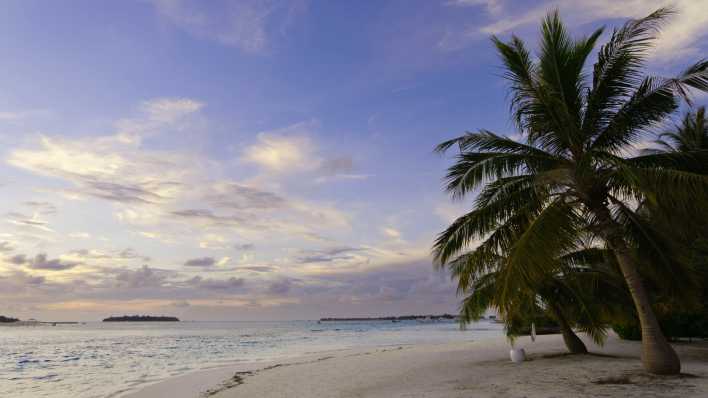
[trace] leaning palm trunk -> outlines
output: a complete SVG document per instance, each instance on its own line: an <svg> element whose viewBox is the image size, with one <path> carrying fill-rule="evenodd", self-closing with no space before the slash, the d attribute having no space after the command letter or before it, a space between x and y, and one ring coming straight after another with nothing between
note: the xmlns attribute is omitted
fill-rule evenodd
<svg viewBox="0 0 708 398"><path fill-rule="evenodd" d="M642 338L642 361L646 370L655 374L679 374L681 366L679 358L663 334L651 305L650 299L637 268L636 257L631 254L629 248L622 236L620 228L612 219L608 208L599 206L594 212L600 222L600 233L613 251L632 297L640 323Z"/></svg>
<svg viewBox="0 0 708 398"><path fill-rule="evenodd" d="M587 354L588 350L583 342L572 329L562 312L557 307L552 307L551 312L558 322L564 342L569 352L573 354Z"/></svg>
<svg viewBox="0 0 708 398"><path fill-rule="evenodd" d="M587 354L588 350L583 342L572 329L567 323L560 323L561 333L565 344L569 352L573 354Z"/></svg>

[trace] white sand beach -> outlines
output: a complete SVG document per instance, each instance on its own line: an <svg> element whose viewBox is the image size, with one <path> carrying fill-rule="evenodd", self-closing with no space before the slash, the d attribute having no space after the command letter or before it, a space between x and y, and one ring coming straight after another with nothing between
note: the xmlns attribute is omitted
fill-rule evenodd
<svg viewBox="0 0 708 398"><path fill-rule="evenodd" d="M634 397L708 397L708 346L705 342L675 344L683 364L682 375L677 377L650 376L643 372L639 358L639 343L622 341L613 336L601 348L584 339L592 354L587 356L566 355L561 337L557 335L540 336L533 344L527 337L517 339L517 346L525 348L529 360L519 365L510 362L508 357L509 345L504 338L489 339L466 343L407 346L328 352L271 364L242 365L195 373L162 382L126 397L133 398L193 398L208 396L219 398L257 397L262 398L306 397L374 398L403 397L447 398L460 397L585 397L611 396Z"/></svg>

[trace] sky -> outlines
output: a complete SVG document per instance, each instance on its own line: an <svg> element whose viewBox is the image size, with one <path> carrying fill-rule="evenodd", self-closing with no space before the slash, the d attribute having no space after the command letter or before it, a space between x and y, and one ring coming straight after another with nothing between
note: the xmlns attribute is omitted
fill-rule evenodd
<svg viewBox="0 0 708 398"><path fill-rule="evenodd" d="M604 24L610 29L668 3L680 11L665 27L647 66L652 73L671 76L707 54L708 1L593 0L579 1L444 0L360 1L253 0L229 1L155 0L113 2L6 0L0 14L0 236L0 314L47 320L98 320L106 316L138 313L174 315L189 320L315 319L327 316L365 316L457 312L459 300L453 280L431 265L430 248L435 235L470 206L471 199L454 203L440 190L448 159L432 152L438 142L481 127L509 136L518 135L509 119L505 85L499 61L488 39L493 34L507 39L514 32L535 47L539 21L548 10L558 8L575 35L585 34Z"/></svg>

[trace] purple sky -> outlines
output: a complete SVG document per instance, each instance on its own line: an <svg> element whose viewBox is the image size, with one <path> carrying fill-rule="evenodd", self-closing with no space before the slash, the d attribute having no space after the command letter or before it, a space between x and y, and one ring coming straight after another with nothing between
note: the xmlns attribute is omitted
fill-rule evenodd
<svg viewBox="0 0 708 398"><path fill-rule="evenodd" d="M448 276L433 269L429 255L433 236L470 205L452 202L439 190L447 160L431 152L436 143L469 130L485 128L513 137L499 63L487 37L517 33L535 45L538 22L548 10L558 6L575 34L585 34L600 25L617 26L627 18L643 16L665 3L674 3L680 12L666 27L648 67L657 74L672 74L706 54L708 3L697 1L543 1L479 0L402 1L210 1L168 0L107 2L5 1L0 16L0 84L0 314L54 320L96 320L112 314L137 313L169 314L188 319L292 319L457 311L458 298Z"/></svg>

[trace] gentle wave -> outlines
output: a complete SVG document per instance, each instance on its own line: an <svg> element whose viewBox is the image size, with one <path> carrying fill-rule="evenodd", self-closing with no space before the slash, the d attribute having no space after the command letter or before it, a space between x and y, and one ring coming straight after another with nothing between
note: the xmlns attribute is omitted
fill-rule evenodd
<svg viewBox="0 0 708 398"><path fill-rule="evenodd" d="M0 330L0 397L8 398L31 397L81 398L116 397L160 380L198 370L213 368L239 362L253 362L274 360L311 353L365 346L379 346L462 341L501 335L501 326L493 323L481 323L460 331L456 323L448 322L431 323L405 322L329 322L320 324L309 321L294 322L191 322L169 323L91 323L75 325L5 328Z"/></svg>

